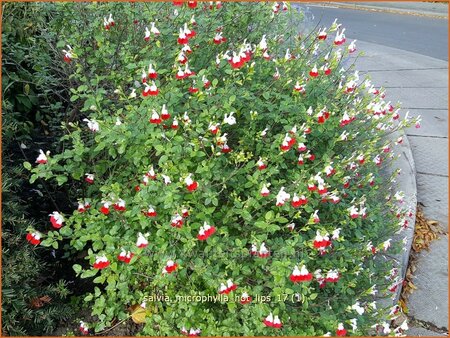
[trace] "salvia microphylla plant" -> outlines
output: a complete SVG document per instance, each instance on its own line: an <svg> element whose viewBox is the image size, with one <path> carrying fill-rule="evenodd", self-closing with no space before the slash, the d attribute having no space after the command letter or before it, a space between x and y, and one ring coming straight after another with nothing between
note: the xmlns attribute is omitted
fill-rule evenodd
<svg viewBox="0 0 450 338"><path fill-rule="evenodd" d="M285 3L208 3L191 1L169 3L59 5L61 34L61 59L71 71L74 84L71 101L84 113L79 122L63 125L67 132L63 138L64 150L59 155L41 151L32 170L31 181L55 179L60 184L79 181L78 206L68 213L54 212L40 231L31 228L27 237L31 244L58 247L58 241L69 238L71 250L86 251L86 264L72 267L81 278L95 277L96 288L83 299L92 307L93 322L81 322L81 333L96 332L130 316L129 307L139 306L147 311L143 335L358 335L372 333L399 335L407 324L392 329L389 324L398 308L384 308L377 299L391 296L402 281L398 270L386 256L392 251L390 237L407 226L408 206L404 206L402 193L389 188L394 179L380 177L380 170L395 158L391 149L403 139L391 142L385 136L412 123L407 117L400 119L398 107L385 100L385 92L349 69L357 44L346 40L344 30L336 21L331 27L315 27L311 32L297 33L301 15ZM74 21L77 5L80 17Z"/></svg>

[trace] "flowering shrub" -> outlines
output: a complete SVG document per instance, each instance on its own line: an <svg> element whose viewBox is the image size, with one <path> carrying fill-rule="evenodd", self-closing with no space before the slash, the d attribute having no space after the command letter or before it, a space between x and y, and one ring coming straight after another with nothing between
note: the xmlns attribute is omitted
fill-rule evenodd
<svg viewBox="0 0 450 338"><path fill-rule="evenodd" d="M399 207L400 192L392 199L380 172L394 157L390 149L395 145L383 136L408 124L408 119L399 120L397 108L384 100L385 91L343 68L356 48L355 42L347 43L343 29L338 23L299 35L292 25L298 23L299 14L284 3L254 4L190 2L125 4L59 4L62 13L54 19L61 29L61 59L71 70L74 83L71 100L83 114L79 123L65 124L64 149L60 154L40 153L32 170L31 179L55 179L60 186L69 181L79 181L78 206L70 213L53 212L44 231L30 230L30 243L57 247L59 239L68 238L72 249L87 251L86 264L72 267L81 278L95 277L95 292L85 295L97 322L82 324L82 332L98 331L130 316L129 307L145 309L144 335L324 335L366 334L374 328L394 334L385 321L396 309L384 309L376 300L394 291L401 281L391 262L385 259L384 252L392 250L390 236L403 225L407 209ZM73 19L75 6L79 6L79 22Z"/></svg>

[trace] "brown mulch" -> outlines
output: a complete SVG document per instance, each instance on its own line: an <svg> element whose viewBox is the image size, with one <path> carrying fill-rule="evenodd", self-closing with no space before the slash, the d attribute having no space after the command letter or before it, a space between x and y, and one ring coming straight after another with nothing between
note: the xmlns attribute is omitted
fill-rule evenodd
<svg viewBox="0 0 450 338"><path fill-rule="evenodd" d="M413 277L417 267L417 259L420 252L424 250L429 251L431 243L445 233L437 221L427 219L424 215L422 209L418 205L416 216L415 230L413 240L408 266L402 291L399 304L404 313L408 313L407 302L409 295L417 289L413 282Z"/></svg>

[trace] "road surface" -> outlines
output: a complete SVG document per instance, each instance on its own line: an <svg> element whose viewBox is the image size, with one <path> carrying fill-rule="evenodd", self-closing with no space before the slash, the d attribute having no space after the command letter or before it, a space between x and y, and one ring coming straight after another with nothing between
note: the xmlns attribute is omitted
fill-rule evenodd
<svg viewBox="0 0 450 338"><path fill-rule="evenodd" d="M307 20L306 25L311 28L318 24L329 27L336 17L346 30L345 34L348 39L355 39L413 52L443 60L448 61L448 20L402 14L396 14L359 10L324 7L320 5L314 5L296 4L296 7L302 8L306 15Z"/></svg>

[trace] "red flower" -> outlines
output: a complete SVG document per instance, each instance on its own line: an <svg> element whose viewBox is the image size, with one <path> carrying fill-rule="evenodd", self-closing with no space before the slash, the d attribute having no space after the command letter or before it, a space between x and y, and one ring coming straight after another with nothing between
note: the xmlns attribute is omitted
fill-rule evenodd
<svg viewBox="0 0 450 338"><path fill-rule="evenodd" d="M149 206L148 210L144 212L144 215L148 217L155 217L157 216L157 212L155 210L152 206Z"/></svg>
<svg viewBox="0 0 450 338"><path fill-rule="evenodd" d="M163 104L161 114L161 118L162 120L166 120L170 118L171 116L168 111L165 104Z"/></svg>
<svg viewBox="0 0 450 338"><path fill-rule="evenodd" d="M50 217L50 221L53 227L57 229L61 228L64 222L64 218L63 217L60 213L56 211L49 215Z"/></svg>
<svg viewBox="0 0 450 338"><path fill-rule="evenodd" d="M88 174L90 173L84 175L86 176L85 180L87 183L92 184L94 183L94 175L92 174Z"/></svg>
<svg viewBox="0 0 450 338"><path fill-rule="evenodd" d="M198 187L198 182L192 180L191 176L193 175L191 174L190 174L185 178L184 182L185 181L186 186L189 191L195 191Z"/></svg>
<svg viewBox="0 0 450 338"><path fill-rule="evenodd" d="M259 170L263 170L267 168L267 165L263 162L261 156L257 162L257 165Z"/></svg>
<svg viewBox="0 0 450 338"><path fill-rule="evenodd" d="M198 92L199 90L199 89L192 86L190 86L188 91L192 94L194 94Z"/></svg>
<svg viewBox="0 0 450 338"><path fill-rule="evenodd" d="M104 215L108 215L110 211L110 209L109 208L111 203L109 202L104 202L101 208L100 207L100 212L104 214Z"/></svg>
<svg viewBox="0 0 450 338"><path fill-rule="evenodd" d="M270 252L266 247L264 242L263 242L260 247L260 250L258 252L258 256L261 258L266 258L270 256Z"/></svg>
<svg viewBox="0 0 450 338"><path fill-rule="evenodd" d="M155 124L160 124L162 121L158 113L154 110L153 109L152 115L149 121L150 123Z"/></svg>
<svg viewBox="0 0 450 338"><path fill-rule="evenodd" d="M339 323L338 328L336 331L336 335L339 336L346 336L347 332L348 331L344 328L343 323Z"/></svg>
<svg viewBox="0 0 450 338"><path fill-rule="evenodd" d="M40 149L39 151L40 153L36 160L36 163L41 164L46 164L48 160L47 157L48 156L50 152L48 150L47 153L45 153Z"/></svg>
<svg viewBox="0 0 450 338"><path fill-rule="evenodd" d="M197 237L199 240L203 241L210 237L210 236L216 232L216 228L213 226L211 226L205 222L204 223L204 224L200 229L198 234Z"/></svg>
<svg viewBox="0 0 450 338"><path fill-rule="evenodd" d="M129 264L134 255L134 254L129 251L128 252L123 249L122 249L121 253L117 256L118 260L123 262L127 264Z"/></svg>
<svg viewBox="0 0 450 338"><path fill-rule="evenodd" d="M141 233L139 231L138 236L138 238L136 244L137 247L139 248L143 248L147 247L149 243L148 242L147 238Z"/></svg>
<svg viewBox="0 0 450 338"><path fill-rule="evenodd" d="M178 265L173 261L172 260L168 260L165 267L164 266L163 273L169 273L169 274L173 272L177 269Z"/></svg>
<svg viewBox="0 0 450 338"><path fill-rule="evenodd" d="M172 227L181 228L184 222L183 221L183 217L181 216L178 213L174 215L171 220L171 225Z"/></svg>
<svg viewBox="0 0 450 338"><path fill-rule="evenodd" d="M318 37L319 40L325 40L327 37L326 29L324 28L323 30L319 32Z"/></svg>
<svg viewBox="0 0 450 338"><path fill-rule="evenodd" d="M307 204L308 201L306 197L303 195L300 197L298 197L295 193L291 202L291 205L296 208L303 205Z"/></svg>
<svg viewBox="0 0 450 338"><path fill-rule="evenodd" d="M28 242L34 245L36 245L40 244L41 240L41 234L39 232L35 231L27 234L26 238Z"/></svg>
<svg viewBox="0 0 450 338"><path fill-rule="evenodd" d="M188 38L185 33L183 29L181 28L180 27L179 36L177 40L178 44L184 45L188 43Z"/></svg>
<svg viewBox="0 0 450 338"><path fill-rule="evenodd" d="M192 9L196 8L197 6L197 1L188 1L188 7Z"/></svg>
<svg viewBox="0 0 450 338"><path fill-rule="evenodd" d="M145 97L150 96L154 96L158 95L159 91L159 90L154 82L155 81L152 81L152 85L150 87L146 82L145 84L145 88L143 92L143 96Z"/></svg>
<svg viewBox="0 0 450 338"><path fill-rule="evenodd" d="M110 264L110 263L105 255L101 255L103 256L97 256L94 265L93 264L94 269L103 269L109 266Z"/></svg>
<svg viewBox="0 0 450 338"><path fill-rule="evenodd" d="M306 269L305 265L303 265L300 270L298 267L299 266L295 266L293 271L290 277L290 280L295 283L302 282L308 282L312 280L313 275Z"/></svg>
<svg viewBox="0 0 450 338"><path fill-rule="evenodd" d="M330 235L326 234L323 236L321 235L319 231L317 231L316 234L316 236L313 243L314 247L320 250L320 249L324 249L329 246L331 245L331 241L329 240L329 236Z"/></svg>
<svg viewBox="0 0 450 338"><path fill-rule="evenodd" d="M126 209L125 205L125 201L121 199L118 199L120 200L113 205L113 206L116 211L125 211Z"/></svg>
<svg viewBox="0 0 450 338"><path fill-rule="evenodd" d="M313 77L317 77L319 73L318 74L318 70L315 64L314 66L310 72L309 73L310 76Z"/></svg>
<svg viewBox="0 0 450 338"><path fill-rule="evenodd" d="M148 77L151 79L156 79L158 75L154 68L152 64L150 64L148 70Z"/></svg>
<svg viewBox="0 0 450 338"><path fill-rule="evenodd" d="M337 270L329 270L325 278L325 281L329 283L334 283L338 282L339 278L340 278L339 274Z"/></svg>
<svg viewBox="0 0 450 338"><path fill-rule="evenodd" d="M240 303L244 305L245 304L249 303L253 300L252 299L248 294L247 292L243 292L241 297L240 299Z"/></svg>
<svg viewBox="0 0 450 338"><path fill-rule="evenodd" d="M261 196L266 197L270 194L270 192L266 185L264 183L263 187L260 192Z"/></svg>

